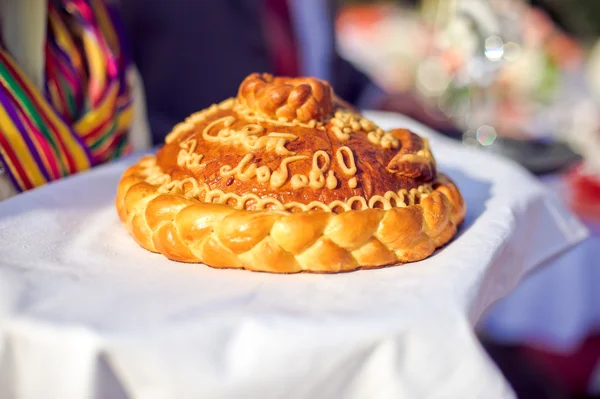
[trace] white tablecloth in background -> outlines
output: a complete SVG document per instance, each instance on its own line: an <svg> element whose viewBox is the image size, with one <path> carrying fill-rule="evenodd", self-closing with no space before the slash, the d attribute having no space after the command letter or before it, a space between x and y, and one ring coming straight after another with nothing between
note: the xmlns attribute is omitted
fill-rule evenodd
<svg viewBox="0 0 600 399"><path fill-rule="evenodd" d="M441 170L453 177L464 193L469 209L467 219L455 241L425 261L399 267L334 275L273 275L234 270L215 270L204 266L175 263L139 248L121 227L113 207L115 189L121 173L132 158L35 190L0 204L0 397L31 398L142 398L251 397L274 398L333 397L360 398L509 398L514 396L495 366L490 362L473 334L473 326L490 303L507 294L527 271L584 238L587 231L558 204L547 198L541 185L521 169L508 162L452 143L401 117L388 114L371 114L384 128L410 126L429 136Z"/></svg>

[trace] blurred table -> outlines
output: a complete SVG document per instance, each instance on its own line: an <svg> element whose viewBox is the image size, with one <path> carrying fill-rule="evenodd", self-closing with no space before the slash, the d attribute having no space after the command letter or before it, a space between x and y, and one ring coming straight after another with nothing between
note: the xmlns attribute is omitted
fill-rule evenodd
<svg viewBox="0 0 600 399"><path fill-rule="evenodd" d="M511 294L492 307L480 325L482 332L496 341L509 344L524 344L556 352L568 353L574 350L587 337L600 331L600 249L600 224L583 220L590 231L590 237L567 252L548 262L523 281ZM562 175L557 174L542 178L550 193L566 202L569 189Z"/></svg>

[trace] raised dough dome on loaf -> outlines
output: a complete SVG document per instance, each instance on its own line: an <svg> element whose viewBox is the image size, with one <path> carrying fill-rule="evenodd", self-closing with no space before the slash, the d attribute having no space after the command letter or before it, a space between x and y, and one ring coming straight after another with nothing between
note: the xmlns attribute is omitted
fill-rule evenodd
<svg viewBox="0 0 600 399"><path fill-rule="evenodd" d="M161 172L154 178L165 180L164 190L178 190L202 201L227 204L238 209L277 209L295 212L317 209L339 212L351 209L388 208L418 203L421 195L429 193L436 177L435 162L426 140L406 130L400 129L386 132L335 97L329 83L313 78L276 78L267 74L252 74L243 81L236 98L231 98L193 115L177 126L167 138L167 144L158 152L156 162Z"/></svg>

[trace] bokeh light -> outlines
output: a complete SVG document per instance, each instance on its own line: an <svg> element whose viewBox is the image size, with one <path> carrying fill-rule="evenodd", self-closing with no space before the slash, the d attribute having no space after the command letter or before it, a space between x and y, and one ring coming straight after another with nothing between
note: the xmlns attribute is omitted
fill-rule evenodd
<svg viewBox="0 0 600 399"><path fill-rule="evenodd" d="M504 44L503 49L503 58L508 61L511 62L515 61L519 58L521 51L521 47L516 43L512 42L508 42Z"/></svg>
<svg viewBox="0 0 600 399"><path fill-rule="evenodd" d="M476 136L477 140L481 145L486 146L492 145L495 141L497 137L496 131L494 127L487 125L481 125L477 130Z"/></svg>
<svg viewBox="0 0 600 399"><path fill-rule="evenodd" d="M493 61L497 61L501 60L504 54L504 46L502 38L498 36L489 36L485 41L485 55L489 60Z"/></svg>

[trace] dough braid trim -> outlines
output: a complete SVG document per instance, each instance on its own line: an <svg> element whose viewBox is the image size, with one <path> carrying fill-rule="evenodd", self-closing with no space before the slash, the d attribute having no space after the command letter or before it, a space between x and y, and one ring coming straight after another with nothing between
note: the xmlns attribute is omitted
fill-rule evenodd
<svg viewBox="0 0 600 399"><path fill-rule="evenodd" d="M452 181L440 173L433 186L433 190L417 204L387 209L350 210L339 214L321 211L312 211L292 213L278 210L237 210L227 205L202 202L175 192L160 193L157 185L148 182L145 170L153 159L146 158L126 171L118 187L116 204L119 216L130 233L140 245L150 251L160 253L170 259L184 262L203 263L215 268L240 268L257 271L280 273L315 272L328 273L375 267L421 260L432 254L435 249L447 243L455 234L465 215L465 205L462 196Z"/></svg>

